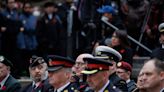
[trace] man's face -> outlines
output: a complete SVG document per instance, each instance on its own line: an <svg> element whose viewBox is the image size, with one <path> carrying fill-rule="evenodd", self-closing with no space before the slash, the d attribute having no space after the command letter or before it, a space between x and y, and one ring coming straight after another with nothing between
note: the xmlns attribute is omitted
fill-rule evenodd
<svg viewBox="0 0 164 92"><path fill-rule="evenodd" d="M55 12L55 8L52 6L47 7L45 8L45 12L48 14L50 14L54 12Z"/></svg>
<svg viewBox="0 0 164 92"><path fill-rule="evenodd" d="M94 74L92 74L87 76L87 81L89 85L92 89L95 89L93 90L100 88L98 89L102 88L99 86L102 86L103 82L102 84L103 80L104 75L103 77L102 74L104 72L98 72Z"/></svg>
<svg viewBox="0 0 164 92"><path fill-rule="evenodd" d="M162 35L161 33L159 40L161 44L164 44L164 32Z"/></svg>
<svg viewBox="0 0 164 92"><path fill-rule="evenodd" d="M149 62L145 64L141 70L140 74L139 75L139 79L141 83L140 84L141 87L145 89L154 88L160 85L161 80L162 81L160 77L160 73L158 73L153 63L154 62Z"/></svg>
<svg viewBox="0 0 164 92"><path fill-rule="evenodd" d="M10 70L9 71L9 67L8 67L2 63L0 63L0 80L2 77L2 79L6 77Z"/></svg>
<svg viewBox="0 0 164 92"><path fill-rule="evenodd" d="M15 1L16 0L8 0L8 4L7 5L9 9L14 9L16 4Z"/></svg>
<svg viewBox="0 0 164 92"><path fill-rule="evenodd" d="M41 64L40 64L36 66L32 67L29 68L30 74L33 80L37 82L42 80L46 77L47 71L46 72L47 67L45 63Z"/></svg>
<svg viewBox="0 0 164 92"><path fill-rule="evenodd" d="M123 70L125 69L117 68L116 73L119 77L126 81L128 78L128 76L130 76L128 72L128 71Z"/></svg>
<svg viewBox="0 0 164 92"><path fill-rule="evenodd" d="M24 11L30 13L33 11L32 8L32 6L28 3L26 3L24 7Z"/></svg>
<svg viewBox="0 0 164 92"><path fill-rule="evenodd" d="M68 80L71 75L71 74L70 72L70 76L68 76L66 70L64 68L51 72L49 72L49 78L48 76L49 82L49 83L55 87L60 87L58 86ZM60 78L60 79L59 80L59 78Z"/></svg>
<svg viewBox="0 0 164 92"><path fill-rule="evenodd" d="M84 61L80 60L76 60L74 67L73 65L74 69L73 71L77 74L80 74L82 70L84 70L85 69L87 65Z"/></svg>

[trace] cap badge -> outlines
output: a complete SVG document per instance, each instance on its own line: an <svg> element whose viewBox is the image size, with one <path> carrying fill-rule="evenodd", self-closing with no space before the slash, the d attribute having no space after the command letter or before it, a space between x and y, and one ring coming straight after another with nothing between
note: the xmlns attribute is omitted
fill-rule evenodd
<svg viewBox="0 0 164 92"><path fill-rule="evenodd" d="M122 66L122 63L120 62L119 61L117 65L118 67Z"/></svg>
<svg viewBox="0 0 164 92"><path fill-rule="evenodd" d="M0 62L4 61L4 57L2 56L0 56Z"/></svg>
<svg viewBox="0 0 164 92"><path fill-rule="evenodd" d="M97 55L101 55L101 52L97 52Z"/></svg>

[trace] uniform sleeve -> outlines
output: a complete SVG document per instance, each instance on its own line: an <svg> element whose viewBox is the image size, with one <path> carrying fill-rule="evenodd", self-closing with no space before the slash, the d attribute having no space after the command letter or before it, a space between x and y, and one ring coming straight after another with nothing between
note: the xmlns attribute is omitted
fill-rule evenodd
<svg viewBox="0 0 164 92"><path fill-rule="evenodd" d="M115 86L121 90L123 92L128 92L128 90L126 82L123 80L118 81L115 85Z"/></svg>
<svg viewBox="0 0 164 92"><path fill-rule="evenodd" d="M9 88L8 92L20 92L21 87L20 83L16 83L14 84Z"/></svg>

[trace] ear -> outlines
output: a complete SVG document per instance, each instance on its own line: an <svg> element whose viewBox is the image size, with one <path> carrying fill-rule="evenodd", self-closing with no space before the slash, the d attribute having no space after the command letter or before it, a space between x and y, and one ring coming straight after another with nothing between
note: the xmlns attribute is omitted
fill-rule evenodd
<svg viewBox="0 0 164 92"><path fill-rule="evenodd" d="M162 80L164 80L164 72L163 70L160 74L161 81Z"/></svg>
<svg viewBox="0 0 164 92"><path fill-rule="evenodd" d="M7 70L11 71L10 70L10 66L7 66Z"/></svg>
<svg viewBox="0 0 164 92"><path fill-rule="evenodd" d="M129 72L128 70L127 72L130 77L131 73L130 70Z"/></svg>
<svg viewBox="0 0 164 92"><path fill-rule="evenodd" d="M71 73L67 71L66 70L65 75L68 79L69 78L71 77Z"/></svg>

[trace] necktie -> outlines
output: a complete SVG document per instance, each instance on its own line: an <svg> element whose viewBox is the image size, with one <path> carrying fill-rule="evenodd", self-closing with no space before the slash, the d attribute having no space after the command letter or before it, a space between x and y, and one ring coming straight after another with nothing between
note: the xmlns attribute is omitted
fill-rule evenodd
<svg viewBox="0 0 164 92"><path fill-rule="evenodd" d="M32 88L31 92L35 92L36 85L33 85Z"/></svg>

